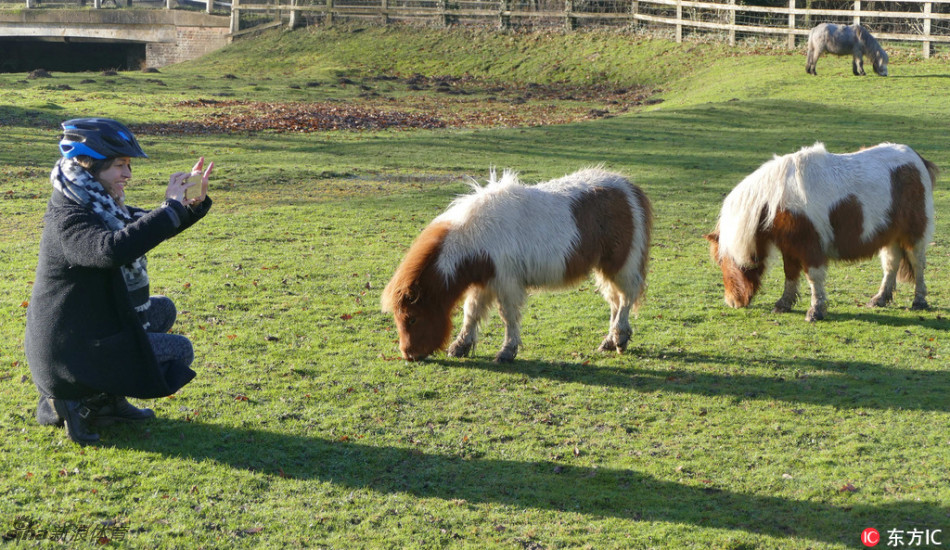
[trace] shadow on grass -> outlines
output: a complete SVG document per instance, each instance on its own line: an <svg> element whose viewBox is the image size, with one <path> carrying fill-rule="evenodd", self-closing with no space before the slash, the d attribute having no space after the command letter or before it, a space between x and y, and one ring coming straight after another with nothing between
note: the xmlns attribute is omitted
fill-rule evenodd
<svg viewBox="0 0 950 550"><path fill-rule="evenodd" d="M162 453L200 461L209 460L235 468L269 475L273 481L282 478L324 482L348 488L447 500L463 499L470 504L492 503L523 509L582 514L590 519L601 518L670 523L707 528L736 530L783 538L791 537L856 546L862 530L870 526L884 528L937 527L950 515L950 508L934 502L884 502L878 505L848 504L851 494L842 494L843 505L721 490L698 482L691 485L659 479L631 469L577 467L555 462L464 458L426 453L409 448L369 445L249 429L223 427L183 421L159 419L152 424L153 438L113 442L116 447Z"/></svg>
<svg viewBox="0 0 950 550"><path fill-rule="evenodd" d="M642 392L658 391L711 396L731 396L737 400L754 399L773 400L833 407L938 411L950 411L950 402L945 398L950 391L950 372L893 368L867 362L769 356L752 359L726 355L696 353L679 350L666 350L655 352L630 348L626 354L631 365L618 367L573 363L548 363L521 361L510 364L501 364L479 359L453 360L438 358L431 360L450 368L468 368L549 379L561 382L630 389ZM701 368L703 364L749 368L782 369L782 374L774 375L722 373L721 367L710 373ZM697 369L679 367L669 368L666 364L674 365L697 364ZM642 366L644 359L650 359L655 368ZM789 368L797 372L793 378L785 378Z"/></svg>

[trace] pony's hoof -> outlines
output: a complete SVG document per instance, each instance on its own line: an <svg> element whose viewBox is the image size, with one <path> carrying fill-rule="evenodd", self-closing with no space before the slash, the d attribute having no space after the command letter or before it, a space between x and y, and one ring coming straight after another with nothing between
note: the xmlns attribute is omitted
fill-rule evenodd
<svg viewBox="0 0 950 550"><path fill-rule="evenodd" d="M823 311L812 308L807 312L806 317L806 321L811 322L819 321L824 319L825 315Z"/></svg>
<svg viewBox="0 0 950 550"><path fill-rule="evenodd" d="M513 363L516 356L516 352L508 350L503 350L498 353L494 359L494 363Z"/></svg>
<svg viewBox="0 0 950 550"><path fill-rule="evenodd" d="M868 302L867 306L872 308L877 307L884 307L891 301L890 297L880 295L876 295Z"/></svg>
<svg viewBox="0 0 950 550"><path fill-rule="evenodd" d="M460 358L468 356L473 346L472 343L460 342L454 342L448 349L446 353L451 357Z"/></svg>
<svg viewBox="0 0 950 550"><path fill-rule="evenodd" d="M606 338L601 344L598 348L598 352L605 352L616 351L617 347L615 343L609 338Z"/></svg>
<svg viewBox="0 0 950 550"><path fill-rule="evenodd" d="M785 304L776 303L773 308L772 313L780 314L783 313L788 313L792 311L792 306Z"/></svg>
<svg viewBox="0 0 950 550"><path fill-rule="evenodd" d="M929 304L925 300L921 299L919 300L915 299L910 309L915 311L922 310L929 310L930 308Z"/></svg>
<svg viewBox="0 0 950 550"><path fill-rule="evenodd" d="M629 336L625 337L622 337L617 340L610 337L605 338L605 339L599 347L597 351L604 352L610 352L615 351L622 354L625 350L629 341Z"/></svg>

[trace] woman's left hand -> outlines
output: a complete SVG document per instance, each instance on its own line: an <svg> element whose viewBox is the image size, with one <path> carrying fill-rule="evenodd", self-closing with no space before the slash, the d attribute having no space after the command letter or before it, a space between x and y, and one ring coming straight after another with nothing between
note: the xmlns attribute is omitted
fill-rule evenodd
<svg viewBox="0 0 950 550"><path fill-rule="evenodd" d="M166 199L176 200L186 206L192 206L202 203L207 196L208 180L214 166L213 162L209 163L208 167L203 170L205 161L204 157L200 157L191 172L177 172L171 175L165 195ZM190 191L188 189L197 186L196 190Z"/></svg>

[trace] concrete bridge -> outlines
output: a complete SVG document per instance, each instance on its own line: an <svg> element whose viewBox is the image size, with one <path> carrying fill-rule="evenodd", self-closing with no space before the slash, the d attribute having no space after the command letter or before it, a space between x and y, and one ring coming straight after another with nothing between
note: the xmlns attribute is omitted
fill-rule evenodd
<svg viewBox="0 0 950 550"><path fill-rule="evenodd" d="M36 9L0 9L0 71L4 65L13 66L31 53L43 52L56 57L57 47L62 50L64 45L77 45L94 55L99 50L106 55L106 44L126 49L128 58L138 57L142 67L124 67L130 68L159 67L199 57L227 45L231 40L230 17L201 12L171 9L75 9L40 8Z"/></svg>

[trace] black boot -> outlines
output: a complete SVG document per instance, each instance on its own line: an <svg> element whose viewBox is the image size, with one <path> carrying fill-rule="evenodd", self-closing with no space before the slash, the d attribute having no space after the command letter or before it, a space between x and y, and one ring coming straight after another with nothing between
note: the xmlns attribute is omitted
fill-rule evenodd
<svg viewBox="0 0 950 550"><path fill-rule="evenodd" d="M80 444L84 444L96 442L100 439L98 433L92 433L89 429L89 421L93 415L93 411L81 401L54 399L50 398L52 407L55 411L64 421L69 438L73 441Z"/></svg>
<svg viewBox="0 0 950 550"><path fill-rule="evenodd" d="M96 406L94 410L94 422L98 425L108 425L117 422L134 422L148 420L155 418L155 414L151 409L145 408L139 409L129 403L125 397L116 395L105 394L95 399Z"/></svg>
<svg viewBox="0 0 950 550"><path fill-rule="evenodd" d="M36 413L36 419L40 425L49 426L56 426L61 427L63 424L63 419L55 410L52 405L51 399L41 396L38 403Z"/></svg>

